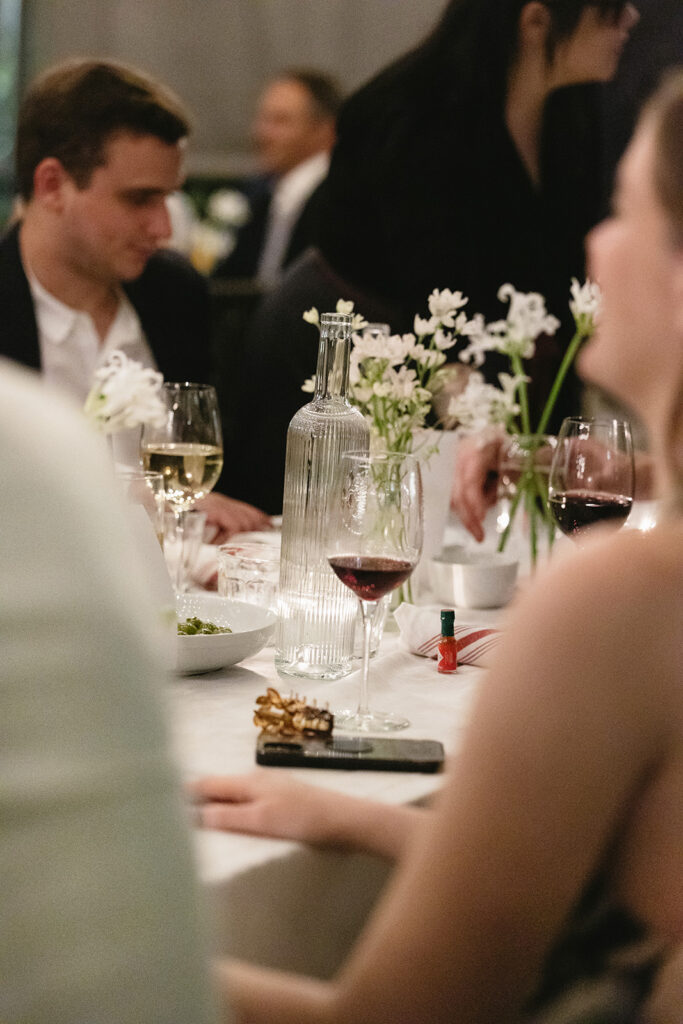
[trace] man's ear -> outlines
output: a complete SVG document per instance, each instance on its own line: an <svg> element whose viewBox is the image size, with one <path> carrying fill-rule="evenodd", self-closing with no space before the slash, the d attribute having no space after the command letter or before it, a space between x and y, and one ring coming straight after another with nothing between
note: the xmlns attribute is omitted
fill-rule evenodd
<svg viewBox="0 0 683 1024"><path fill-rule="evenodd" d="M33 197L40 202L58 210L62 208L64 197L64 186L71 179L60 161L54 157L45 157L35 168L33 179Z"/></svg>

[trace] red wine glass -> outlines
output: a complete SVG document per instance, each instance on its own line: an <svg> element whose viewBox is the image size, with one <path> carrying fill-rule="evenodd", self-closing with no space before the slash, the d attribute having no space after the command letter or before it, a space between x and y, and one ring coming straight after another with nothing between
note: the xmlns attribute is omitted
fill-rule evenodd
<svg viewBox="0 0 683 1024"><path fill-rule="evenodd" d="M363 651L359 702L356 710L335 714L335 727L352 732L381 732L402 729L410 724L407 719L389 713L370 710L368 681L370 642L374 616L380 613L381 598L400 585L408 578L417 563L422 548L422 486L418 461L413 455L402 453L367 454L353 451L342 456L342 483L341 500L336 520L332 525L328 560L337 577L357 595L360 605L363 627Z"/></svg>
<svg viewBox="0 0 683 1024"><path fill-rule="evenodd" d="M618 527L624 523L631 510L634 491L634 462L630 427L627 421L616 419L587 419L579 417L571 417L563 420L550 470L548 495L550 509L559 528L572 539L578 539L596 523L609 523Z"/></svg>

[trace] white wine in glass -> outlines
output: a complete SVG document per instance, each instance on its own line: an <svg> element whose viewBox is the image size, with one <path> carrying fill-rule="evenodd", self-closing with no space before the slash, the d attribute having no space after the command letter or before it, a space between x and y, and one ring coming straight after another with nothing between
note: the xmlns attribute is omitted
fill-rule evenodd
<svg viewBox="0 0 683 1024"><path fill-rule="evenodd" d="M144 468L163 474L165 496L176 518L176 537L181 542L175 582L177 592L184 590L183 565L183 515L194 506L195 502L210 492L219 478L223 463L222 431L215 388L209 385L190 383L165 383L162 388L162 397L166 403L167 414L162 426L145 425L142 432L141 445L141 457Z"/></svg>
<svg viewBox="0 0 683 1024"><path fill-rule="evenodd" d="M145 468L163 474L166 496L166 500L181 507L190 508L198 500L210 492L219 478L223 463L223 448L217 445L194 443L157 442L143 445L142 455Z"/></svg>

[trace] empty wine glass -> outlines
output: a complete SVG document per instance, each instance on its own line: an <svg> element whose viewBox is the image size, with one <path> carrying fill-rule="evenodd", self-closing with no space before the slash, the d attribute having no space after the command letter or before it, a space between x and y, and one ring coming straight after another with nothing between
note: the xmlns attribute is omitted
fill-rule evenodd
<svg viewBox="0 0 683 1024"><path fill-rule="evenodd" d="M201 498L210 492L219 478L223 463L223 451L220 418L216 391L211 385L187 383L164 383L161 396L166 405L167 415L162 425L144 424L141 441L141 458L145 469L163 473L165 496L175 516L178 557L175 582L177 592L182 594L184 587L184 515Z"/></svg>
<svg viewBox="0 0 683 1024"><path fill-rule="evenodd" d="M549 485L549 506L560 529L575 540L586 529L599 522L610 522L620 527L628 516L632 506L634 490L634 462L630 426L626 421L615 419L586 419L579 417L565 418L561 426L550 470Z"/></svg>
<svg viewBox="0 0 683 1024"><path fill-rule="evenodd" d="M408 579L418 561L422 544L422 489L419 464L414 456L402 453L368 454L353 451L342 456L342 485L339 511L331 529L328 561L338 578L355 593L359 601L363 624L363 651L359 702L356 711L344 711L335 715L335 727L354 732L390 731L404 728L409 724L408 719L384 712L374 712L369 709L368 682L370 645L373 617L381 611L381 598Z"/></svg>

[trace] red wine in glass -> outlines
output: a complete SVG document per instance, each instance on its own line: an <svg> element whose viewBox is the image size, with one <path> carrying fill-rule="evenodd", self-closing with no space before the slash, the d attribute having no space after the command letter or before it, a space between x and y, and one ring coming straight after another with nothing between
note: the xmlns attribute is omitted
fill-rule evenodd
<svg viewBox="0 0 683 1024"><path fill-rule="evenodd" d="M342 554L329 557L328 561L338 578L361 599L367 601L376 601L403 583L410 575L414 568L414 563L403 559L386 557Z"/></svg>
<svg viewBox="0 0 683 1024"><path fill-rule="evenodd" d="M630 496L599 493L582 490L555 493L550 497L549 505L556 523L565 535L572 536L586 528L602 522L611 522L618 527L622 526L631 510L633 500Z"/></svg>
<svg viewBox="0 0 683 1024"><path fill-rule="evenodd" d="M549 507L557 524L564 534L579 542L592 526L601 522L610 523L617 528L624 523L632 507L634 488L634 460L629 422L618 419L593 419L578 417L567 417L562 423L550 468L548 492Z"/></svg>
<svg viewBox="0 0 683 1024"><path fill-rule="evenodd" d="M422 492L419 462L411 453L391 453L346 452L342 456L340 470L341 483L339 503L330 523L327 558L333 574L357 596L363 628L363 648L357 710L345 709L335 712L335 728L355 733L381 732L400 730L410 724L408 719L393 712L374 711L369 708L369 664L371 631L381 608L382 598L406 581L417 563L422 547Z"/></svg>

